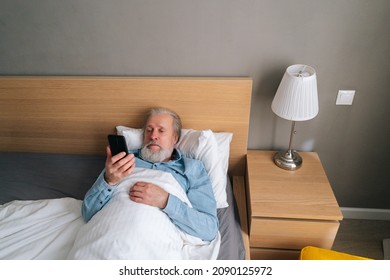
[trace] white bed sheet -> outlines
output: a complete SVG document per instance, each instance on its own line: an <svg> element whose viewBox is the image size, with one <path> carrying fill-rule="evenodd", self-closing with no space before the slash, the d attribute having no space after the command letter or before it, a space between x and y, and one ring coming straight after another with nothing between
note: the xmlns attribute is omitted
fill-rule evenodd
<svg viewBox="0 0 390 280"><path fill-rule="evenodd" d="M131 175L114 188L114 192L110 200L86 225L82 226L75 241L75 244L68 257L72 259L158 259L216 259L219 251L220 241L220 235L210 243L185 233L173 224L169 217L158 208L134 202L129 199L129 189L138 181L151 182L161 187L166 191L180 199L190 207L192 206L183 189L176 180L171 173L151 169L135 168Z"/></svg>
<svg viewBox="0 0 390 280"><path fill-rule="evenodd" d="M219 232L216 239L211 242L206 242L183 232L173 225L169 218L157 208L131 202L128 198L128 189L136 181L144 181L148 178L152 178L169 192L174 194L190 205L181 187L170 174L159 171L137 169L129 179L121 183L108 205L95 215L89 223L85 224L81 216L81 200L70 198L49 199L29 201L13 201L0 206L0 259L148 259L216 259L219 251L221 239Z"/></svg>
<svg viewBox="0 0 390 280"><path fill-rule="evenodd" d="M66 259L69 251L73 244L80 227L84 224L80 212L82 201L71 198L60 198L58 199L52 199L28 201L20 201L16 200L0 206L0 259L47 259L59 260Z"/></svg>

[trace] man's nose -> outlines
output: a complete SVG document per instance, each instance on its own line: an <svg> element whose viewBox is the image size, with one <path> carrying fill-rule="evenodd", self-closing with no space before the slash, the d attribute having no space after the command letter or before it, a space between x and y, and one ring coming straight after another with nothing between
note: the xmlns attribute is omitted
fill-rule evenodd
<svg viewBox="0 0 390 280"><path fill-rule="evenodd" d="M158 138L158 132L154 131L153 131L150 136L152 140L157 140Z"/></svg>

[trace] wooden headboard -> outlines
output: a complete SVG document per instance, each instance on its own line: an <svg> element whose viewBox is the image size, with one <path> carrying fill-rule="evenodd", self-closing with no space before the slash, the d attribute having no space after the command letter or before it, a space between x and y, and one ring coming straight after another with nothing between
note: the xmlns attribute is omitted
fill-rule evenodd
<svg viewBox="0 0 390 280"><path fill-rule="evenodd" d="M115 125L122 125L141 128L146 110L155 106L163 106L175 110L182 118L183 128L208 129L218 132L232 132L234 136L231 145L229 170L231 175L245 175L245 157L247 149L252 82L250 78L138 77L58 77L54 76L44 77L14 77L2 76L0 82L0 151L75 154L104 154L107 143L106 135L115 132Z"/></svg>

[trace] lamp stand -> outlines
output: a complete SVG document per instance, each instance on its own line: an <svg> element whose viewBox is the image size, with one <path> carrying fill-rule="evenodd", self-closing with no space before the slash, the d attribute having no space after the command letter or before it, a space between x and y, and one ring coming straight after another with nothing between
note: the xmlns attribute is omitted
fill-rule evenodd
<svg viewBox="0 0 390 280"><path fill-rule="evenodd" d="M291 146L293 137L293 135L295 132L295 121L292 121L292 125L291 129L289 145L288 150L284 152L279 152L275 153L274 158L274 163L279 167L283 169L290 170L290 171L295 170L301 167L302 163L302 159L300 155L295 150L291 150Z"/></svg>

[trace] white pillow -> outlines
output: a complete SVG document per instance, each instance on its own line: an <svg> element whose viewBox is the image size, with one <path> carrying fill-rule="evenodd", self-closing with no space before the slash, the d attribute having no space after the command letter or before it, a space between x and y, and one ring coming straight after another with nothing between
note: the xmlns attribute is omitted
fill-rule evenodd
<svg viewBox="0 0 390 280"><path fill-rule="evenodd" d="M234 133L224 132L219 132L217 133L215 132L213 133L216 139L218 147L219 155L220 160L223 167L224 173L225 174L227 174L228 170L229 162L230 148L230 144L232 140L233 134Z"/></svg>
<svg viewBox="0 0 390 280"><path fill-rule="evenodd" d="M175 147L179 150L186 156L192 158L200 160L204 163L206 170L209 174L213 189L213 191L217 204L217 208L223 208L228 207L226 191L228 163L229 159L230 142L232 138L232 133L214 133L210 130L204 130L182 129L181 138ZM117 134L125 136L125 137L129 150L140 149L143 141L142 136L142 129L138 129L121 126L117 126Z"/></svg>
<svg viewBox="0 0 390 280"><path fill-rule="evenodd" d="M141 129L132 128L123 126L118 126L116 127L117 133L118 135L122 135L125 136L126 142L129 151L130 150L136 150L142 147L143 141L143 130Z"/></svg>
<svg viewBox="0 0 390 280"><path fill-rule="evenodd" d="M225 172L224 174L223 166L219 159L218 144L211 130L207 130L199 131L182 129L182 137L176 147L179 150L187 157L197 159L202 161L209 176L212 184L214 196L217 203L217 208L223 208L228 207L226 191L227 177Z"/></svg>

